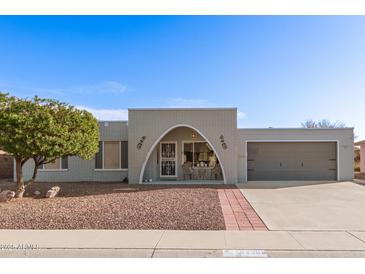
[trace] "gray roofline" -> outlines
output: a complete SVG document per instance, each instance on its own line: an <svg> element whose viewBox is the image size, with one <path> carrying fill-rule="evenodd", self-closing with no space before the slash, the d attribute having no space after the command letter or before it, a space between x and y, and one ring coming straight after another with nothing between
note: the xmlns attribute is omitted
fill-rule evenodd
<svg viewBox="0 0 365 274"><path fill-rule="evenodd" d="M237 107L225 107L207 108L186 108L180 107L182 108L128 108L129 111L159 111L176 110L183 110L187 111L196 110L233 110L237 110Z"/></svg>
<svg viewBox="0 0 365 274"><path fill-rule="evenodd" d="M238 130L352 130L355 128L353 127L335 128L300 128L302 127L294 128L296 127L288 128L278 128L272 127L270 128L238 128Z"/></svg>
<svg viewBox="0 0 365 274"><path fill-rule="evenodd" d="M355 142L354 144L355 146L364 145L365 144L365 140L363 140L361 141Z"/></svg>

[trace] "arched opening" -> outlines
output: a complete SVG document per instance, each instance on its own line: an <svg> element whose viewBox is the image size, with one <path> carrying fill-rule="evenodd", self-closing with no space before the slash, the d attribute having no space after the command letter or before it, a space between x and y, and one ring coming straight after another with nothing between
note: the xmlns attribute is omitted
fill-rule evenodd
<svg viewBox="0 0 365 274"><path fill-rule="evenodd" d="M175 181L180 182L189 181L209 183L226 183L225 171L221 159L213 145L205 135L199 130L192 126L184 124L180 124L169 128L155 141L148 152L144 161L140 172L139 183L148 182L164 181L173 182Z"/></svg>

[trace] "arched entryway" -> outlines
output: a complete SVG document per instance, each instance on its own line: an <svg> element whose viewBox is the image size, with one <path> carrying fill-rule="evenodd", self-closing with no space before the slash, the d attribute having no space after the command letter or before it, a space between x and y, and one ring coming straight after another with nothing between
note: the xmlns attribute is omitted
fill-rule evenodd
<svg viewBox="0 0 365 274"><path fill-rule="evenodd" d="M166 129L156 140L150 148L142 165L139 178L139 183L146 181L160 181L164 180L179 181L204 181L208 182L217 181L221 181L221 183L226 183L226 178L223 164L217 151L208 138L198 129L190 125L184 124L179 124Z"/></svg>

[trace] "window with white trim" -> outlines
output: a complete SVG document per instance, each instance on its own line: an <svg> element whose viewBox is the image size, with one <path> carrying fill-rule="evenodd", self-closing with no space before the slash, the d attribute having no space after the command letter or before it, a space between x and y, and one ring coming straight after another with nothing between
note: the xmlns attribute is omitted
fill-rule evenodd
<svg viewBox="0 0 365 274"><path fill-rule="evenodd" d="M61 157L63 158L58 158L54 161L46 164L42 164L38 169L47 170L67 170L68 168L68 157Z"/></svg>
<svg viewBox="0 0 365 274"><path fill-rule="evenodd" d="M183 155L182 164L183 164L187 162L190 162L194 168L197 167L204 167L211 168L215 166L217 162L218 162L215 154L208 142L202 141L186 141L188 142L183 142L183 150L182 157Z"/></svg>
<svg viewBox="0 0 365 274"><path fill-rule="evenodd" d="M128 141L99 141L99 151L95 157L95 169L104 170L128 169Z"/></svg>

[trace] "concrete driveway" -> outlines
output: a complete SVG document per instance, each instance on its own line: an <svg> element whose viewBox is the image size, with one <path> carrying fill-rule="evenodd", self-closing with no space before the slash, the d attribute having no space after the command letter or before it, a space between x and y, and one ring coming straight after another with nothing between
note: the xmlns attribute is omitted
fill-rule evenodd
<svg viewBox="0 0 365 274"><path fill-rule="evenodd" d="M356 184L352 182L296 182L252 182L238 185L244 195L270 230L365 230L365 186Z"/></svg>

